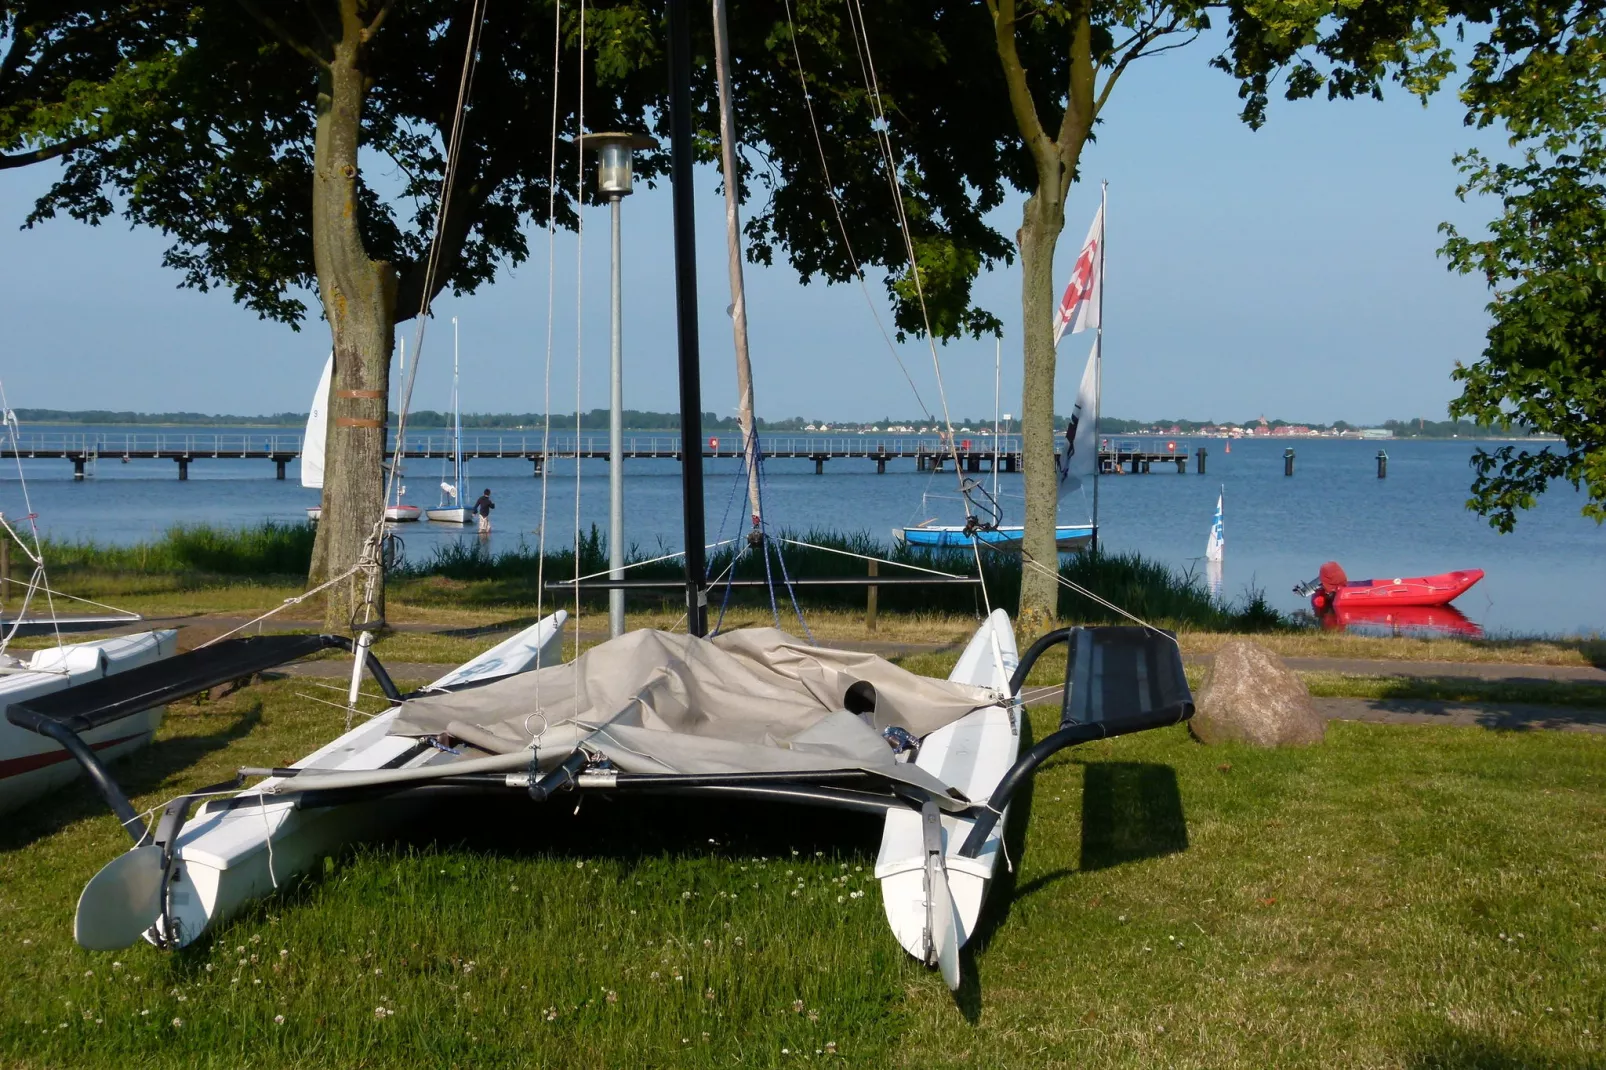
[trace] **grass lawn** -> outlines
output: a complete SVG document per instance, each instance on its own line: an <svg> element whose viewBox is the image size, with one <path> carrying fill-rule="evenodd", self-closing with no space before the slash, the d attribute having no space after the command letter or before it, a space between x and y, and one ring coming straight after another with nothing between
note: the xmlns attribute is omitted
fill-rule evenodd
<svg viewBox="0 0 1606 1070"><path fill-rule="evenodd" d="M90 791L78 785L9 817L0 833L0 1067L480 1067L791 1066L802 1062L869 1066L1579 1068L1606 1065L1606 739L1594 735L1335 723L1322 747L1276 752L1196 745L1181 728L1091 745L1055 759L1012 815L1013 873L995 888L957 1000L889 936L872 876L878 823L796 809L602 801L481 811L445 807L411 827L407 841L355 849L184 952L84 953L71 940L71 913L82 883L127 843ZM171 710L160 740L118 768L142 808L233 771L292 760L340 728L341 712L313 701L315 681L282 680ZM1036 733L1049 731L1056 711L1034 710Z"/></svg>

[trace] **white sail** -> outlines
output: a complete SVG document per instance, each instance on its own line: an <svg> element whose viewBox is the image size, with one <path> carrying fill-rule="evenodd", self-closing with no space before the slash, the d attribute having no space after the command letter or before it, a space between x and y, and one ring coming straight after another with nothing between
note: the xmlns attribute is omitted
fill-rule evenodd
<svg viewBox="0 0 1606 1070"><path fill-rule="evenodd" d="M333 366L332 351L324 367L312 400L301 453L301 480L303 487L321 489L323 484L328 405L330 394Z"/></svg>
<svg viewBox="0 0 1606 1070"><path fill-rule="evenodd" d="M1218 502L1212 526L1209 534L1205 556L1207 561L1216 562L1222 561L1224 557L1224 535L1223 512L1224 492L1218 496Z"/></svg>
<svg viewBox="0 0 1606 1070"><path fill-rule="evenodd" d="M1065 435L1067 442L1067 449L1057 456L1058 493L1061 498L1070 490L1081 487L1083 477L1090 477L1096 472L1097 458L1097 438L1096 415L1097 411L1099 340L1095 340L1088 359Z"/></svg>

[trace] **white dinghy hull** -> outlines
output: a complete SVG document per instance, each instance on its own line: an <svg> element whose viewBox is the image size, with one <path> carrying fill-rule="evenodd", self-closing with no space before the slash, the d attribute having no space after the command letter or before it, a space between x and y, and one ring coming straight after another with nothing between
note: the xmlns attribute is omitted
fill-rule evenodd
<svg viewBox="0 0 1606 1070"><path fill-rule="evenodd" d="M913 956L941 968L951 988L958 985L957 953L975 930L1002 851L1004 822L1000 819L974 859L958 853L975 822L969 817L944 812L940 817L941 858L932 858L920 811L889 810L875 868L889 925L898 941ZM978 803L984 802L1018 757L1021 737L1020 706L982 708L924 738L915 764ZM969 643L948 679L1009 693L1010 680L1018 662L1017 647L1008 614L998 609L987 619Z"/></svg>
<svg viewBox="0 0 1606 1070"><path fill-rule="evenodd" d="M162 923L153 917L146 939L172 947L185 946L256 899L269 894L344 845L381 835L410 810L384 798L332 807L299 807L296 796L274 797L270 791L283 780L273 776L229 800L205 806L185 824L177 838L168 905L172 931L158 931ZM359 771L421 767L450 757L411 738L388 735L397 712L393 709L362 723L296 763L293 767ZM560 661L566 612L560 610L433 683L431 689L509 675ZM131 906L117 899L127 894L128 881L90 882L79 900L76 928L81 942L102 931L126 931L126 926L104 926L98 919L125 917Z"/></svg>
<svg viewBox="0 0 1606 1070"><path fill-rule="evenodd" d="M171 656L176 646L176 630L166 629L36 651L28 663L30 670L0 675L0 814L6 813L80 776L81 768L59 743L4 720L5 707ZM113 761L148 743L163 720L162 706L123 717L85 732L81 738L105 761Z"/></svg>

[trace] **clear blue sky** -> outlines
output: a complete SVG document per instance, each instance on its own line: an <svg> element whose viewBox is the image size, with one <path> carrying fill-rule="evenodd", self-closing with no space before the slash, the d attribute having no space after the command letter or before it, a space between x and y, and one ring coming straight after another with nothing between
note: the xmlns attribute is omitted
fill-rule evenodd
<svg viewBox="0 0 1606 1070"><path fill-rule="evenodd" d="M1454 391L1448 372L1481 352L1488 296L1479 281L1450 275L1435 254L1442 219L1475 227L1495 206L1456 201L1453 153L1493 139L1465 129L1453 96L1425 108L1396 91L1389 101L1277 103L1268 127L1254 134L1238 123L1234 84L1205 65L1211 50L1203 44L1133 66L1114 93L1097 140L1083 155L1087 182L1075 189L1058 263L1064 277L1096 208L1098 179L1110 181L1104 412L1114 417L1378 421L1392 417L1441 416ZM326 326L312 318L299 334L234 307L226 293L176 290L177 274L161 266L162 237L118 223L93 229L62 219L22 233L15 228L48 178L43 170L0 172L0 256L9 352L0 369L13 406L255 413L305 409L328 346ZM861 420L917 414L918 408L857 286L800 285L788 267L747 270L759 415ZM535 235L532 261L471 298L439 300L425 350L415 408L445 408L450 370L450 316L462 317L465 410L540 411L544 406L547 282L545 236ZM625 202L627 407L666 410L676 407L669 202L663 189L642 190ZM577 303L582 334L581 404L587 408L607 405L607 210L589 212L582 270L577 273L575 238L559 235L551 385L555 411L575 407ZM700 173L698 209L705 409L732 412L735 396L723 255L722 206L713 172ZM954 416L993 411L993 342L939 347ZM1019 411L1019 273L1011 268L982 279L978 292L1005 323L1003 410ZM1060 351L1059 410L1067 411L1088 347L1085 335L1067 338ZM900 347L929 405L936 406L935 375L924 342ZM1012 235L1021 203L1015 198L1000 211L1000 228Z"/></svg>

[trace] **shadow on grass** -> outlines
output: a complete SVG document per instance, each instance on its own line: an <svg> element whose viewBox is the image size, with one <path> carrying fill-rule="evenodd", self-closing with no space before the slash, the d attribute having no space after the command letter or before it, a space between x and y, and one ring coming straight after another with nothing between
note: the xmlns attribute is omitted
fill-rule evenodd
<svg viewBox="0 0 1606 1070"><path fill-rule="evenodd" d="M155 790L173 775L250 733L263 718L260 700L234 717L230 723L210 733L158 740L111 764L109 771L130 798ZM0 855L53 834L78 821L108 813L107 803L82 775L77 780L26 805L0 825Z"/></svg>
<svg viewBox="0 0 1606 1070"><path fill-rule="evenodd" d="M1185 819L1175 771L1171 766L1138 762L1098 762L1084 766L1080 871L1091 872L1141 860L1185 851L1189 846Z"/></svg>
<svg viewBox="0 0 1606 1070"><path fill-rule="evenodd" d="M1533 1045L1507 1041L1463 1030L1442 1029L1420 1043L1407 1048L1400 1055L1400 1065L1408 1070L1582 1070L1601 1066L1596 1055L1590 1053L1545 1051Z"/></svg>

